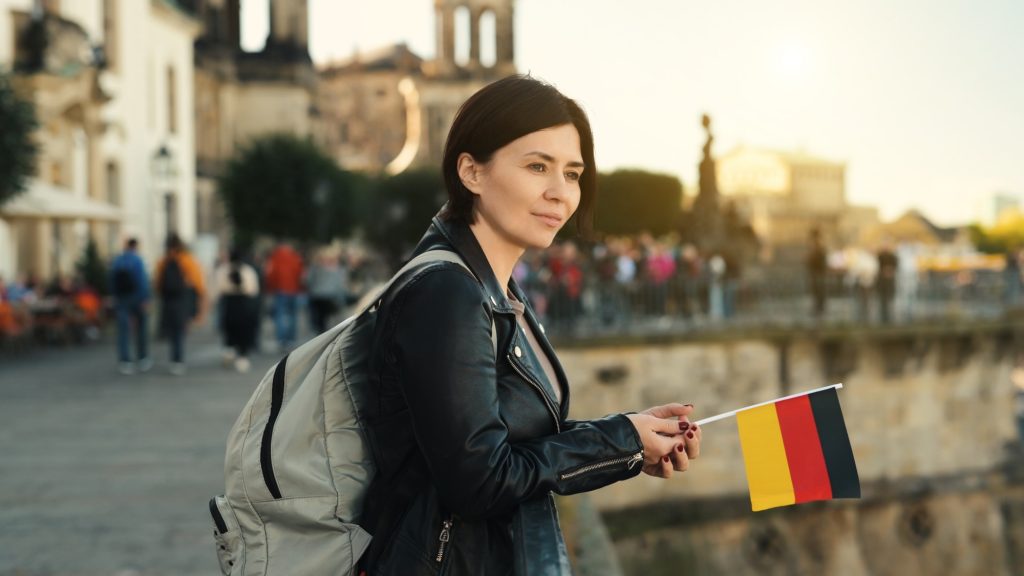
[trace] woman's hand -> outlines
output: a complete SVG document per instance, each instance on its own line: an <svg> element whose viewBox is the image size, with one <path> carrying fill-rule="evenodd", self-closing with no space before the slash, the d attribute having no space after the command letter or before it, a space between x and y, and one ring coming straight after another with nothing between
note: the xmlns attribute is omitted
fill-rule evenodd
<svg viewBox="0 0 1024 576"><path fill-rule="evenodd" d="M665 478L671 477L673 471L682 472L688 470L689 460L699 457L702 431L699 427L688 420L694 408L692 404L673 403L649 408L640 414L671 420L677 425L677 431L672 434L675 449L667 455L662 455L660 459L649 462L645 460L643 471L649 475ZM645 455L647 447L645 442Z"/></svg>
<svg viewBox="0 0 1024 576"><path fill-rule="evenodd" d="M648 414L627 414L637 431L643 445L644 460L643 471L649 474L666 478L671 476L673 468L673 454L683 453L685 449L684 442L678 437L680 422L674 419L661 418Z"/></svg>

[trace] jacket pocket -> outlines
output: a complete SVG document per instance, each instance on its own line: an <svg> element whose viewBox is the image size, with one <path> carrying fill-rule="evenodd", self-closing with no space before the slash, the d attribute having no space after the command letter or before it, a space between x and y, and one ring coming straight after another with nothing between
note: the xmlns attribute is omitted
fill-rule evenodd
<svg viewBox="0 0 1024 576"><path fill-rule="evenodd" d="M242 552L240 544L240 530L234 514L224 496L217 496L209 500L209 509L214 527L214 536L217 549L216 551L222 575L230 576L236 564L240 564Z"/></svg>

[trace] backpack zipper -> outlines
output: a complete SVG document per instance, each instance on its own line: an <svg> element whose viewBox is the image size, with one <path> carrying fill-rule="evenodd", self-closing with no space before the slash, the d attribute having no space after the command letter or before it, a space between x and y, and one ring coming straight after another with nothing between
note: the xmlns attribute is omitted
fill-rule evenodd
<svg viewBox="0 0 1024 576"><path fill-rule="evenodd" d="M641 451L633 455L611 459L584 466L573 471L564 473L560 475L560 481L564 481L590 472L617 465L626 464L628 470L632 470L635 466L643 460L643 452Z"/></svg>
<svg viewBox="0 0 1024 576"><path fill-rule="evenodd" d="M214 522L219 533L222 534L226 533L228 530L226 523L218 509L216 502L216 497L210 499L209 504L209 508Z"/></svg>
<svg viewBox="0 0 1024 576"><path fill-rule="evenodd" d="M446 550L451 539L451 530L453 523L453 518L451 517L443 521L442 528L439 538L439 548L435 559L437 564L443 561Z"/></svg>
<svg viewBox="0 0 1024 576"><path fill-rule="evenodd" d="M543 390L541 385L525 373L525 371L519 367L510 354L505 355L509 362L517 373L533 387L535 388L542 398L555 423L556 432L560 432L560 420L548 396Z"/></svg>
<svg viewBox="0 0 1024 576"><path fill-rule="evenodd" d="M260 453L260 465L263 477L268 490L274 499L281 499L282 495L274 471L271 452L274 427L283 403L285 371L288 355L285 355L278 364L275 370L272 383L270 412L263 432Z"/></svg>

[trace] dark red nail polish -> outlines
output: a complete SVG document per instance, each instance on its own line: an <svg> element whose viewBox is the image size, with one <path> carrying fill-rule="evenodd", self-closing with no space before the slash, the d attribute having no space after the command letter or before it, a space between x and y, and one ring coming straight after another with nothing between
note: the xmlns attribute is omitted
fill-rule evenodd
<svg viewBox="0 0 1024 576"><path fill-rule="evenodd" d="M680 421L682 422L679 422L679 429L682 431L686 431L690 426L689 422L684 421Z"/></svg>
<svg viewBox="0 0 1024 576"><path fill-rule="evenodd" d="M684 404L685 407L691 407L691 408L695 406L692 404Z"/></svg>
<svg viewBox="0 0 1024 576"><path fill-rule="evenodd" d="M668 456L664 456L662 460L663 460L663 462L667 463L671 460L670 459Z"/></svg>
<svg viewBox="0 0 1024 576"><path fill-rule="evenodd" d="M684 451L684 446L682 445L677 445L676 450L681 453Z"/></svg>
<svg viewBox="0 0 1024 576"><path fill-rule="evenodd" d="M686 433L687 437L687 438L692 439L694 438L694 433L691 431L690 431Z"/></svg>

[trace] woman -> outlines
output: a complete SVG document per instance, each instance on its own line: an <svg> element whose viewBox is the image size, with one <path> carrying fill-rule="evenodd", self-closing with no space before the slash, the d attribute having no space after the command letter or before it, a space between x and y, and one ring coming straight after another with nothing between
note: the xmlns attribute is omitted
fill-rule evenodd
<svg viewBox="0 0 1024 576"><path fill-rule="evenodd" d="M450 199L417 246L415 254L440 248L457 253L472 273L452 263L433 263L406 275L382 302L373 365L377 381L363 419L379 470L367 498L361 523L375 536L361 564L370 576L431 574L464 575L567 573L566 555L550 493L572 494L591 490L644 473L668 478L699 454L700 430L687 421L692 405L663 405L638 414L617 414L590 421L567 421L569 390L565 375L520 287L509 276L526 249L547 247L574 212L579 232L586 232L596 192L596 170L590 124L579 106L549 85L528 77L516 76L497 81L474 94L459 110L447 139L442 168Z"/></svg>
<svg viewBox="0 0 1024 576"><path fill-rule="evenodd" d="M229 261L219 266L215 272L215 287L220 296L221 324L225 349L224 363L232 363L237 371L243 373L248 372L251 366L248 356L254 346L255 328L258 314L257 299L259 292L259 278L255 269L243 261L240 250L232 249L229 255Z"/></svg>

